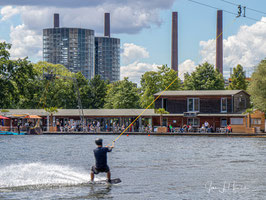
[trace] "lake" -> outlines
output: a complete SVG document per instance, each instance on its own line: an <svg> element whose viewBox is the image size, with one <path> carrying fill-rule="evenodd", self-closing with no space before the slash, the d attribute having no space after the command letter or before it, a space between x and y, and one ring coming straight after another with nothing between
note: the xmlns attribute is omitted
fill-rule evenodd
<svg viewBox="0 0 266 200"><path fill-rule="evenodd" d="M88 135L29 135L25 136L0 136L0 199L10 200L21 199L117 199L135 200L139 199L143 200L150 199L160 200L165 199L248 199L264 199L266 195L266 138L222 137L178 136L121 136L117 141L112 153L108 153L108 162L113 178L120 178L122 182L116 185L97 184L93 185L88 184L90 177L90 169L94 162L93 150L96 146L94 140L100 136ZM105 145L110 143L118 136L110 135L101 136ZM106 174L96 175L96 181L106 179Z"/></svg>

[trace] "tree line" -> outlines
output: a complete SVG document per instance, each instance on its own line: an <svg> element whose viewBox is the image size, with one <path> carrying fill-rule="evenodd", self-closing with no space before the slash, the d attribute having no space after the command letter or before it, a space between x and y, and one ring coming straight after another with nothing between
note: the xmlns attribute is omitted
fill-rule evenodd
<svg viewBox="0 0 266 200"><path fill-rule="evenodd" d="M80 72L76 73L72 73L62 65L44 62L32 63L26 58L23 59L11 60L9 51L12 46L4 42L0 44L0 108L33 109L55 107L65 109L75 109L80 106L78 102L79 99L83 108L94 109L102 108L113 109L145 108L150 105L154 98L154 94L165 89L177 77L178 73L165 65L159 66L157 71L150 71L146 72L141 76L140 87L136 84L130 81L127 77L122 80L111 83L103 80L97 75L89 81ZM246 79L243 67L240 65L233 69L233 73L231 77L231 83L226 88L223 76L214 66L206 62L196 68L191 74L185 73L183 82L178 78L167 90L211 90L236 89L247 90L251 95L251 99L254 107L266 112L266 60L264 59L257 66L249 82Z"/></svg>

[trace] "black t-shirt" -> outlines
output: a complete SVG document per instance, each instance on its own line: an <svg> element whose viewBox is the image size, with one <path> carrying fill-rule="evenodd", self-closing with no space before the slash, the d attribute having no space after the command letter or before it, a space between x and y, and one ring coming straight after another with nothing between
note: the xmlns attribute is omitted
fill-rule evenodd
<svg viewBox="0 0 266 200"><path fill-rule="evenodd" d="M103 147L99 147L95 149L94 150L94 154L96 161L96 168L105 168L107 165L107 152L111 152L112 150L111 148Z"/></svg>

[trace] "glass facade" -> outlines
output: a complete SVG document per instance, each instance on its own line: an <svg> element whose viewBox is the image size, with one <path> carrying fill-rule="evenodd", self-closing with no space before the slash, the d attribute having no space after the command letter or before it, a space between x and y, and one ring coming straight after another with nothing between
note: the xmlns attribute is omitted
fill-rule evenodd
<svg viewBox="0 0 266 200"><path fill-rule="evenodd" d="M50 63L57 64L61 64L68 68L72 72L81 72L87 79L91 79L95 75L94 66L94 57L95 49L94 32L93 30L77 28L50 28L43 30L43 60Z"/></svg>
<svg viewBox="0 0 266 200"><path fill-rule="evenodd" d="M115 38L103 37L95 37L95 74L97 74L101 76L103 80L109 80L110 82L114 82L120 80L120 39Z"/></svg>

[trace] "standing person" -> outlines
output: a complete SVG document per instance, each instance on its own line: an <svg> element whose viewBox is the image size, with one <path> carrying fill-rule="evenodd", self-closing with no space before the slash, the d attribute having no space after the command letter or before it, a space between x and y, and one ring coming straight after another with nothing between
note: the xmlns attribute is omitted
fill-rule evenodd
<svg viewBox="0 0 266 200"><path fill-rule="evenodd" d="M105 131L108 132L108 124L106 123L105 127Z"/></svg>
<svg viewBox="0 0 266 200"><path fill-rule="evenodd" d="M102 173L103 172L107 173L107 182L111 183L111 173L108 165L107 164L107 152L111 152L114 147L114 141L112 145L113 146L110 146L102 147L102 142L104 141L100 138L97 138L95 141L97 148L93 150L96 162L95 166L92 166L91 171L91 180L93 183L94 179L94 174Z"/></svg>
<svg viewBox="0 0 266 200"><path fill-rule="evenodd" d="M206 120L204 123L204 124L206 131L209 127L209 124Z"/></svg>
<svg viewBox="0 0 266 200"><path fill-rule="evenodd" d="M148 126L149 133L153 132L152 131L152 125L150 123Z"/></svg>
<svg viewBox="0 0 266 200"><path fill-rule="evenodd" d="M60 123L57 119L56 123L57 131L60 131Z"/></svg>
<svg viewBox="0 0 266 200"><path fill-rule="evenodd" d="M97 121L97 132L100 132L100 123L101 122Z"/></svg>
<svg viewBox="0 0 266 200"><path fill-rule="evenodd" d="M20 134L20 129L21 123L22 122L18 121L17 126L18 130L18 134Z"/></svg>
<svg viewBox="0 0 266 200"><path fill-rule="evenodd" d="M173 132L173 127L170 123L169 127L169 131L172 132Z"/></svg>

